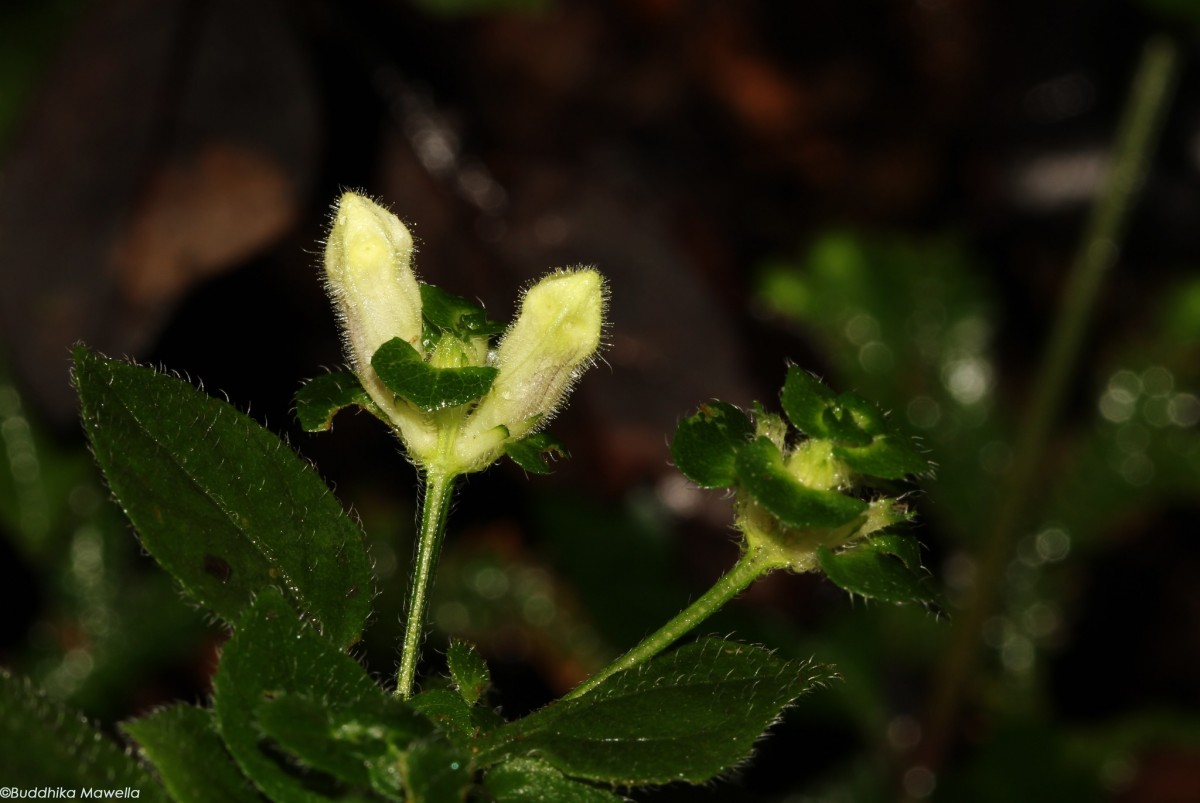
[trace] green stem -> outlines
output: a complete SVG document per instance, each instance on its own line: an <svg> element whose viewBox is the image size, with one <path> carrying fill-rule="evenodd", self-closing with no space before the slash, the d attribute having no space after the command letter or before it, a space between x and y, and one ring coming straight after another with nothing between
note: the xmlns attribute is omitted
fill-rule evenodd
<svg viewBox="0 0 1200 803"><path fill-rule="evenodd" d="M1014 449L1014 460L984 548L972 597L957 619L951 642L936 681L919 763L934 769L940 764L974 669L979 647L979 633L996 606L1016 535L1026 522L1048 442L1093 315L1104 277L1118 260L1130 213L1148 168L1178 72L1179 47L1164 35L1147 41L1120 123L1113 150L1111 172L1091 215L1065 287L1064 298L1038 372L1021 431Z"/></svg>
<svg viewBox="0 0 1200 803"><path fill-rule="evenodd" d="M744 590L759 577L777 567L778 563L759 550L746 552L733 567L699 598L675 617L624 655L594 675L567 694L563 699L574 699L586 694L612 675L636 667L657 655L718 610Z"/></svg>
<svg viewBox="0 0 1200 803"><path fill-rule="evenodd" d="M426 476L418 539L407 603L406 621L395 695L403 700L411 697L414 689L416 667L424 634L429 595L445 529L453 486L457 475L428 472Z"/></svg>

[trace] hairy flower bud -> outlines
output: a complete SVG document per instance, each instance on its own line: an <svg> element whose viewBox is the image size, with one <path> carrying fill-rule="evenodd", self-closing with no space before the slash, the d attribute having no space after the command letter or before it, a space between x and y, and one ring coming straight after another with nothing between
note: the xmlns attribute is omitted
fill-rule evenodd
<svg viewBox="0 0 1200 803"><path fill-rule="evenodd" d="M422 331L422 304L419 284L411 266L414 247L412 236L402 222L387 210L364 196L348 191L339 200L325 248L324 261L327 289L337 309L343 331L346 356L367 393L392 422L414 458L419 460L432 449L436 436L429 421L383 385L371 365L372 357L382 344L398 336L419 348Z"/></svg>
<svg viewBox="0 0 1200 803"><path fill-rule="evenodd" d="M487 453L495 450L497 441L520 438L538 428L558 410L574 382L593 359L600 345L607 290L602 276L593 268L560 271L544 278L525 293L518 318L505 333L497 349L495 363L499 371L491 389L468 420L460 438L459 457L468 464L495 458Z"/></svg>
<svg viewBox="0 0 1200 803"><path fill-rule="evenodd" d="M356 370L370 365L371 358L380 345L397 336L417 345L422 331L420 287L411 267L413 240L405 225L394 215L363 196L348 191L339 200L325 249L325 266L328 289L338 308L345 334L348 356Z"/></svg>

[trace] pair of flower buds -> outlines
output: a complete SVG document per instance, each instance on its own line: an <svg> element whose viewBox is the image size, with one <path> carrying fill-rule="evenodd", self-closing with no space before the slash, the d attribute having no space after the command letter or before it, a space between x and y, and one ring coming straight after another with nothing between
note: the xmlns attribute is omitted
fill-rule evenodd
<svg viewBox="0 0 1200 803"><path fill-rule="evenodd" d="M563 404L575 380L593 361L601 342L607 291L602 275L590 267L551 273L525 291L518 316L493 348L489 337L497 331L477 307L419 282L411 266L414 246L411 234L395 215L363 196L348 191L338 200L325 250L326 283L342 323L347 359L377 414L390 423L415 463L427 470L452 476L484 469L515 444L538 430ZM433 308L444 310L448 298L457 323L448 324ZM397 393L399 381L411 389L411 393Z"/></svg>

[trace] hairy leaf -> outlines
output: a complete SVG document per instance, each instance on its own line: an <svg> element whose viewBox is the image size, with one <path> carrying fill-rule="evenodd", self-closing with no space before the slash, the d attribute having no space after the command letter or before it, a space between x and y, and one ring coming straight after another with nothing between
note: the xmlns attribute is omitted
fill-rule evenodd
<svg viewBox="0 0 1200 803"><path fill-rule="evenodd" d="M487 393L498 371L493 367L475 367L435 368L424 362L421 355L411 344L400 338L393 338L382 345L372 358L372 366L389 390L427 412L435 411L477 400Z"/></svg>
<svg viewBox="0 0 1200 803"><path fill-rule="evenodd" d="M433 285L421 284L422 313L428 329L434 329L433 334L447 333L462 338L498 335L504 331L504 324L488 319L483 307L466 299L447 292Z"/></svg>
<svg viewBox="0 0 1200 803"><path fill-rule="evenodd" d="M798 366L789 366L780 400L785 413L793 426L810 437L827 437L829 434L824 417L825 410L834 402L835 396L832 390L811 374Z"/></svg>
<svg viewBox="0 0 1200 803"><path fill-rule="evenodd" d="M337 372L318 376L309 381L296 393L295 400L297 417L303 429L307 432L328 431L332 426L332 421L336 413L347 407L358 406L374 411L374 405L354 374L346 372Z"/></svg>
<svg viewBox="0 0 1200 803"><path fill-rule="evenodd" d="M834 491L815 490L801 483L788 472L778 448L767 437L758 437L739 450L736 462L739 483L764 507L784 524L793 527L835 527L845 524L866 511L867 503Z"/></svg>
<svg viewBox="0 0 1200 803"><path fill-rule="evenodd" d="M468 705L473 706L478 702L491 683L490 673L485 661L471 644L457 639L452 639L447 652L447 663L454 683L461 697Z"/></svg>
<svg viewBox="0 0 1200 803"><path fill-rule="evenodd" d="M305 765L347 782L361 786L371 785L383 794L403 795L402 780L387 772L387 767L408 750L413 742L429 735L434 729L429 721L395 699L373 699L364 705L332 705L305 695L285 692L261 703L257 710L257 723L265 733Z"/></svg>
<svg viewBox="0 0 1200 803"><path fill-rule="evenodd" d="M737 451L752 438L755 429L745 414L736 406L718 401L711 401L702 405L696 413L686 418L679 424L671 445L672 458L677 468L691 481L702 488L720 488L729 486L738 479L735 464Z"/></svg>
<svg viewBox="0 0 1200 803"><path fill-rule="evenodd" d="M505 453L523 469L533 474L548 474L551 470L546 458L551 455L561 458L569 458L569 452L558 439L548 433L539 432L516 441L505 444Z"/></svg>
<svg viewBox="0 0 1200 803"><path fill-rule="evenodd" d="M568 776L623 785L706 781L748 757L756 740L788 704L831 675L826 667L781 659L760 648L716 639L705 639L666 654L642 666L615 675L582 697L560 701L507 725L482 744L480 762L520 758L534 754Z"/></svg>
<svg viewBox="0 0 1200 803"><path fill-rule="evenodd" d="M276 437L230 405L203 394L184 381L130 363L107 359L80 346L75 349L75 381L82 403L84 425L109 486L138 531L144 546L196 599L230 623L236 620L255 594L271 586L286 588L291 603L313 620L334 643L345 647L358 641L370 607L372 579L361 529L347 516L315 471Z"/></svg>
<svg viewBox="0 0 1200 803"><path fill-rule="evenodd" d="M16 678L0 667L0 785L7 787L34 788L39 787L102 788L136 789L142 801L167 801L168 797L158 782L131 755L78 714L51 700L26 680Z"/></svg>
<svg viewBox="0 0 1200 803"><path fill-rule="evenodd" d="M567 778L551 764L535 759L514 759L492 768L485 777L484 786L497 803L545 803L550 800L556 803L619 803L622 798L606 790Z"/></svg>
<svg viewBox="0 0 1200 803"><path fill-rule="evenodd" d="M176 704L156 711L144 717L121 725L121 729L138 742L141 753L151 762L173 799L197 803L256 802L262 800L253 785L241 772L227 751L216 730L211 711L184 704Z"/></svg>
<svg viewBox="0 0 1200 803"><path fill-rule="evenodd" d="M918 602L924 604L937 605L936 597L917 574L909 568L913 559L913 548L901 545L903 541L912 541L901 536L884 536L872 539L842 552L835 553L825 547L818 548L818 560L821 568L832 582L847 591L865 597L893 603Z"/></svg>
<svg viewBox="0 0 1200 803"><path fill-rule="evenodd" d="M907 476L927 473L931 467L927 459L915 448L907 437L902 435L887 434L876 436L867 446L855 447L834 444L834 455L843 461L854 471L864 475L886 479L901 479Z"/></svg>
<svg viewBox="0 0 1200 803"><path fill-rule="evenodd" d="M279 754L265 738L260 716L264 706L286 694L318 700L331 711L381 709L387 704L384 693L353 658L339 651L299 620L277 589L269 589L260 594L238 622L234 634L223 649L219 670L213 682L215 711L219 730L231 754L244 771L271 800L296 801L324 800L326 793L343 789L343 785L325 772L298 772L293 760Z"/></svg>

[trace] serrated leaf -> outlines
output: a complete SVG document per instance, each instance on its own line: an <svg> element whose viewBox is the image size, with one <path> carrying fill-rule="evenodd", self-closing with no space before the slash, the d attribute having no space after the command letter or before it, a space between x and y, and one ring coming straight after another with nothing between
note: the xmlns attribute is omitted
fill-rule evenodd
<svg viewBox="0 0 1200 803"><path fill-rule="evenodd" d="M913 537L889 533L873 536L869 542L872 548L879 552L891 555L900 559L907 569L912 572L917 573L922 570L919 542Z"/></svg>
<svg viewBox="0 0 1200 803"><path fill-rule="evenodd" d="M0 785L10 788L68 787L74 789L102 787L136 789L141 800L156 803L169 798L156 779L129 754L80 715L50 699L27 680L16 678L0 667L0 755Z"/></svg>
<svg viewBox="0 0 1200 803"><path fill-rule="evenodd" d="M411 708L433 721L444 731L453 737L470 737L476 735L478 725L472 715L472 707L457 693L447 688L436 688L423 691L407 700Z"/></svg>
<svg viewBox="0 0 1200 803"><path fill-rule="evenodd" d="M781 404L791 424L803 433L812 437L829 437L824 419L824 411L836 400L833 391L813 375L798 366L789 366L780 398Z"/></svg>
<svg viewBox="0 0 1200 803"><path fill-rule="evenodd" d="M141 752L154 767L158 775L173 798L191 803L221 803L232 802L259 803L261 798L251 782L242 773L227 751L216 730L211 711L184 704L177 704L157 710L142 718L121 724L121 729L136 741Z"/></svg>
<svg viewBox="0 0 1200 803"><path fill-rule="evenodd" d="M431 412L475 401L487 393L498 371L493 367L473 367L435 368L424 362L421 355L411 344L400 338L394 338L381 345L372 358L372 366L387 388L424 411Z"/></svg>
<svg viewBox="0 0 1200 803"><path fill-rule="evenodd" d="M905 565L911 554L894 556L898 549L894 541L876 538L842 552L835 553L825 547L818 548L818 562L830 581L847 591L860 596L898 604L916 602L924 604L937 605L936 597L926 586L922 579Z"/></svg>
<svg viewBox="0 0 1200 803"><path fill-rule="evenodd" d="M387 697L353 658L338 650L299 620L279 591L270 588L259 595L238 622L233 636L225 645L214 681L214 708L220 733L238 765L270 799L281 801L326 801L326 792L342 789L342 785L325 773L302 772L265 737L258 718L261 704L288 694L318 700L332 710L384 708Z"/></svg>
<svg viewBox="0 0 1200 803"><path fill-rule="evenodd" d="M514 442L507 442L504 447L506 455L523 469L533 474L550 474L551 468L545 457L552 455L559 458L570 458L569 453L561 441L548 433L539 432Z"/></svg>
<svg viewBox="0 0 1200 803"><path fill-rule="evenodd" d="M375 407L355 375L347 372L335 372L316 377L306 383L295 395L296 415L305 432L329 431L335 414L346 407L357 406L371 410Z"/></svg>
<svg viewBox="0 0 1200 803"><path fill-rule="evenodd" d="M458 693L469 706L474 706L491 684L490 672L485 661L472 644L453 638L447 651L447 664Z"/></svg>
<svg viewBox="0 0 1200 803"><path fill-rule="evenodd" d="M470 337L488 337L502 333L506 327L501 323L488 319L484 308L466 299L447 292L435 286L423 283L420 287L422 303L422 313L427 327L434 329L436 333L447 333L463 339Z"/></svg>
<svg viewBox="0 0 1200 803"><path fill-rule="evenodd" d="M735 463L737 451L754 436L754 427L744 413L734 405L714 400L702 405L696 413L686 418L679 424L671 445L672 459L677 468L691 481L702 488L722 488L731 485L737 478Z"/></svg>
<svg viewBox="0 0 1200 803"><path fill-rule="evenodd" d="M83 422L109 486L137 530L146 549L181 583L185 591L229 623L236 620L256 593L273 586L286 587L290 601L340 647L357 642L370 609L372 577L361 530L345 512L315 471L274 435L230 405L203 394L184 381L129 363L107 359L80 346L75 349L75 381L82 403Z"/></svg>
<svg viewBox="0 0 1200 803"><path fill-rule="evenodd" d="M525 758L505 762L491 769L484 779L484 786L497 803L592 803L619 803L624 799L608 791L568 778L548 763L537 759Z"/></svg>
<svg viewBox="0 0 1200 803"><path fill-rule="evenodd" d="M616 674L582 697L559 701L507 725L480 745L480 763L522 758L534 753L567 776L622 785L706 781L746 758L763 732L796 698L830 676L827 667L780 659L763 649L717 639L704 639L669 653L639 667Z"/></svg>
<svg viewBox="0 0 1200 803"><path fill-rule="evenodd" d="M926 473L931 469L929 462L909 441L906 437L887 434L874 437L869 445L861 447L853 447L834 444L833 454L843 461L852 470L863 475L885 479L901 479L908 476Z"/></svg>
<svg viewBox="0 0 1200 803"><path fill-rule="evenodd" d="M867 508L867 503L834 491L815 490L802 484L787 471L779 449L766 437L758 437L741 448L737 453L736 466L739 484L773 515L786 525L793 527L838 527L863 514Z"/></svg>

